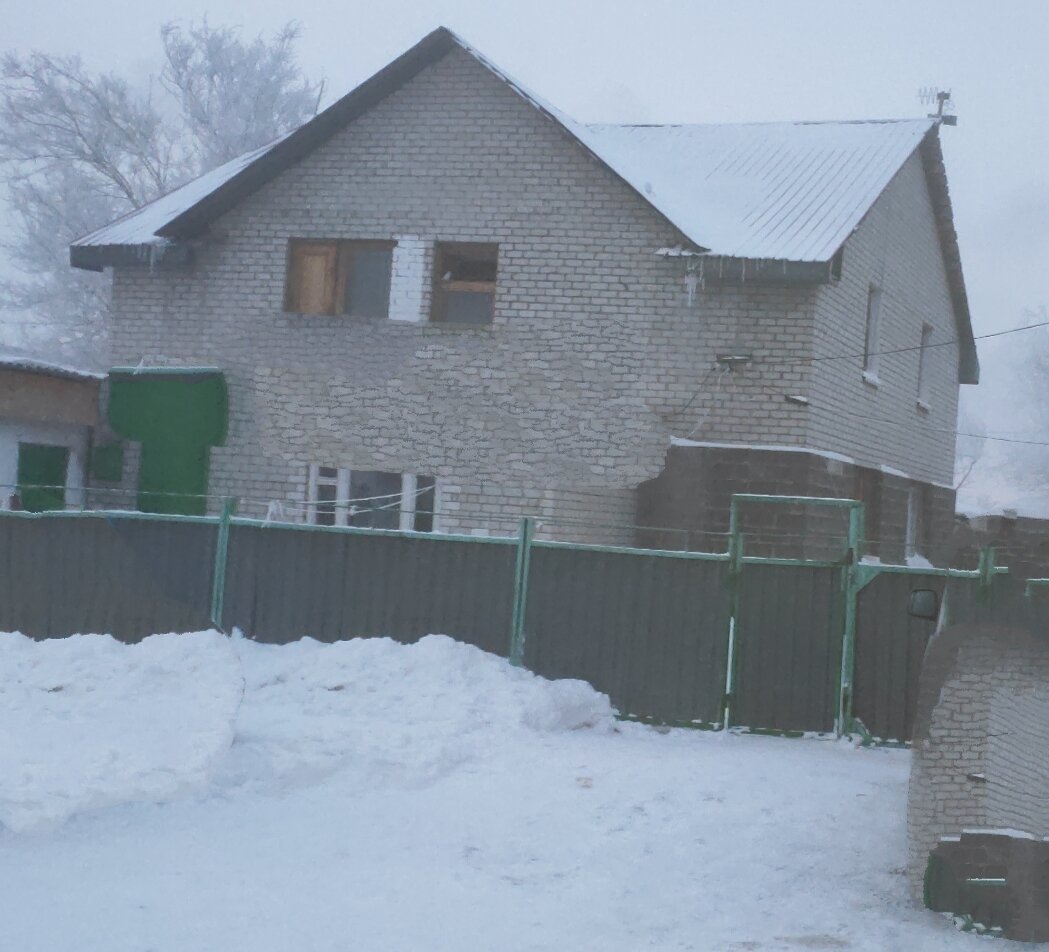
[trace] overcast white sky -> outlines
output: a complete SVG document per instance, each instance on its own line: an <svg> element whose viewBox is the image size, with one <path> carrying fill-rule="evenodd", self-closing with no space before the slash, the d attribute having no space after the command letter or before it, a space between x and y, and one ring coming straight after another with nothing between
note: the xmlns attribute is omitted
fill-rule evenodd
<svg viewBox="0 0 1049 952"><path fill-rule="evenodd" d="M1024 324L1024 311L1049 303L1049 3L1039 0L988 3L975 0L866 0L857 3L838 0L645 0L445 0L295 0L168 0L158 5L135 0L34 0L29 4L4 0L2 48L80 54L91 66L144 76L157 67L161 22L207 15L214 24L239 24L250 32L271 31L293 16L304 28L299 52L308 73L327 77L329 100L350 89L438 24L451 27L530 88L575 117L586 120L703 122L920 116L929 110L916 97L919 87L937 85L952 89L960 123L942 134L976 333ZM995 352L1005 344L983 345L987 401L1009 380Z"/></svg>

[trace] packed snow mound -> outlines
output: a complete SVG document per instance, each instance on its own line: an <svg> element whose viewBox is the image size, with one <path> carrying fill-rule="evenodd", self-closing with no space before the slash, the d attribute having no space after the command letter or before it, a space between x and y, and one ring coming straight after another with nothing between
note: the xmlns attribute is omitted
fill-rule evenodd
<svg viewBox="0 0 1049 952"><path fill-rule="evenodd" d="M57 826L73 814L125 802L170 800L205 788L216 762L229 750L243 685L238 658L226 637L214 631L183 635L157 635L131 646L104 635L82 635L38 642L18 634L0 634L0 824L16 832L40 831Z"/></svg>
<svg viewBox="0 0 1049 952"><path fill-rule="evenodd" d="M431 635L407 646L386 638L357 639L327 644L307 639L278 647L237 640L247 686L235 743L220 780L231 785L299 785L340 770L352 771L359 786L390 784L410 787L433 782L466 762L480 758L522 731L558 731L611 727L613 712L608 697L581 680L550 681L511 665L505 660L442 635Z"/></svg>
<svg viewBox="0 0 1049 952"><path fill-rule="evenodd" d="M87 635L37 642L20 635L0 634L0 824L20 833L49 829L76 813L127 802L155 802L208 792L224 794L240 788L266 793L309 785L338 772L347 773L356 790L388 786L411 789L430 784L467 763L487 757L522 735L591 728L610 729L613 713L608 698L582 681L549 681L475 648L436 634L407 646L382 637L325 644L308 639L282 646L264 645L211 632L155 636L128 647L107 636Z"/></svg>

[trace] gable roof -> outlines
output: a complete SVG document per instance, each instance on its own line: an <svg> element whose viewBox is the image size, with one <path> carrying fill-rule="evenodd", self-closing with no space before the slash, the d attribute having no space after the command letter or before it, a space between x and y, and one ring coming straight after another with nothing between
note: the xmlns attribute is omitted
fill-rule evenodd
<svg viewBox="0 0 1049 952"><path fill-rule="evenodd" d="M210 224L453 49L466 52L559 127L675 227L697 251L726 257L807 262L829 262L912 153L932 139L939 155L938 123L932 119L715 125L616 126L580 124L530 92L452 32L442 26L332 105L281 139L232 160L150 204L72 243L71 265L96 270L111 264L163 254L169 247L205 234ZM962 349L962 382L976 382L978 369L945 176L932 174L926 155L926 170L937 214Z"/></svg>
<svg viewBox="0 0 1049 952"><path fill-rule="evenodd" d="M824 263L832 258L898 170L936 123L932 119L858 122L790 122L728 125L586 126L586 142L697 245L720 256Z"/></svg>

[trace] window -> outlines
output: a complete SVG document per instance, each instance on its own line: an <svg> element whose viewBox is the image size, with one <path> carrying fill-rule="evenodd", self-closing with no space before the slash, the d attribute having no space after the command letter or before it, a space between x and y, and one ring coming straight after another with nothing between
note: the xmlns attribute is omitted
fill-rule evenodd
<svg viewBox="0 0 1049 952"><path fill-rule="evenodd" d="M905 538L905 555L908 560L919 555L919 545L922 539L923 532L922 521L922 494L918 487L913 486L908 489L907 496L907 504Z"/></svg>
<svg viewBox="0 0 1049 952"><path fill-rule="evenodd" d="M920 405L927 408L929 404L929 380L928 365L930 341L933 333L933 327L928 324L922 324L921 339L919 355L917 398Z"/></svg>
<svg viewBox="0 0 1049 952"><path fill-rule="evenodd" d="M354 526L398 530L433 531L436 502L436 485L434 477L376 471L363 471L312 465L309 474L308 499L308 521L313 524L332 526Z"/></svg>
<svg viewBox="0 0 1049 952"><path fill-rule="evenodd" d="M374 317L383 318L388 317L393 243L377 241L324 241L292 239L289 243L285 309L291 312L328 315L345 314L356 317Z"/></svg>
<svg viewBox="0 0 1049 952"><path fill-rule="evenodd" d="M880 289L870 286L868 293L866 320L866 331L863 369L865 378L870 382L877 383L880 310L882 293Z"/></svg>
<svg viewBox="0 0 1049 952"><path fill-rule="evenodd" d="M479 325L492 323L494 314L498 251L498 246L493 244L459 243L441 243L436 245L432 313L432 321Z"/></svg>

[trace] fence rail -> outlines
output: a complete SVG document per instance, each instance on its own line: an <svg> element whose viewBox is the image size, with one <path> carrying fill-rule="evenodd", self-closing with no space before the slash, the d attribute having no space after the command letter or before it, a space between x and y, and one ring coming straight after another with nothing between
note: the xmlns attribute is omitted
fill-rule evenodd
<svg viewBox="0 0 1049 952"><path fill-rule="evenodd" d="M283 643L307 636L325 641L384 635L407 643L430 633L444 633L509 659L547 677L578 677L607 692L622 714L672 723L785 731L867 731L876 738L905 741L910 735L921 657L935 623L909 617L906 604L912 588L954 589L957 604L968 604L1002 572L989 553L978 570L916 569L862 563L862 506L852 501L800 500L815 505L845 505L851 515L840 561L749 556L735 515L726 553L669 551L536 540L534 519L522 519L517 537L490 537L279 523L235 517L231 501L219 516L166 516L127 512L6 512L0 515L0 629L43 638L102 631L129 642L155 632L237 627L259 642ZM734 505L776 503L780 497L740 497Z"/></svg>

